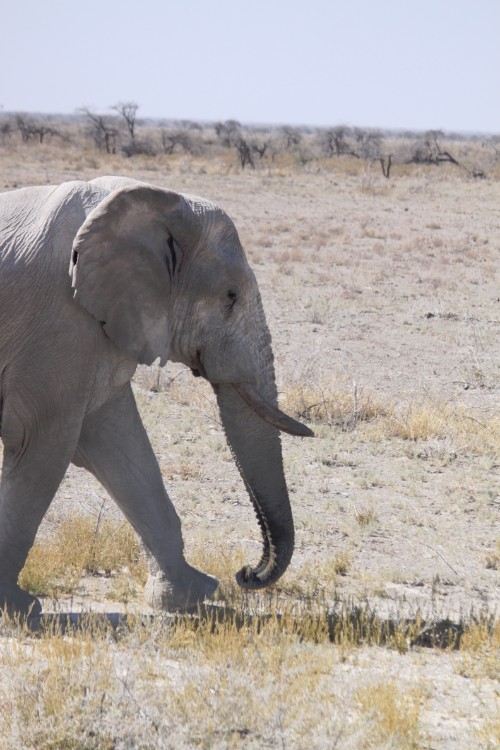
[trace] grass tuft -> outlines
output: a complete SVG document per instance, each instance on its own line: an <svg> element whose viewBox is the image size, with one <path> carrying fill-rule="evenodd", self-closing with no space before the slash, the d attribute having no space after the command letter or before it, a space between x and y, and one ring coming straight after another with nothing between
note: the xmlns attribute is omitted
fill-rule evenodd
<svg viewBox="0 0 500 750"><path fill-rule="evenodd" d="M282 399L282 405L285 411L299 419L306 419L312 422L339 426L346 431L352 429L360 422L370 421L385 414L386 408L375 401L370 395L358 390L356 384L351 393L335 389L331 383L325 383L318 385L294 382L285 388Z"/></svg>
<svg viewBox="0 0 500 750"><path fill-rule="evenodd" d="M378 426L384 438L397 438L409 441L424 441L435 438L440 439L450 439L457 452L472 452L478 454L495 455L500 451L500 419L495 417L483 420L479 420L460 404L455 405L441 404L431 401L420 403L413 403L403 409L392 411Z"/></svg>
<svg viewBox="0 0 500 750"><path fill-rule="evenodd" d="M456 452L472 452L477 454L498 455L500 451L500 417L479 419L461 404L448 404L428 399L419 402L414 401L398 407L375 399L354 384L352 391L337 389L330 381L317 385L294 382L283 390L282 407L293 416L313 423L340 427L344 430L351 430L357 427L362 427L364 437L369 440L378 441L394 438L412 442L424 442L433 439L451 441Z"/></svg>
<svg viewBox="0 0 500 750"><path fill-rule="evenodd" d="M146 566L140 545L130 525L125 521L119 522L108 519L96 519L86 516L78 516L64 520L50 538L35 542L19 578L20 586L36 595L56 595L62 592L74 591L83 575L110 575L126 570L133 579L144 582L146 577Z"/></svg>
<svg viewBox="0 0 500 750"><path fill-rule="evenodd" d="M461 675L474 678L487 677L493 680L500 680L500 620L492 622L490 618L483 618L469 625L465 630L460 640L461 661L458 670Z"/></svg>
<svg viewBox="0 0 500 750"><path fill-rule="evenodd" d="M379 747L403 748L408 750L421 747L420 713L424 695L422 690L413 688L402 690L400 685L394 681L389 681L359 689L354 698L359 712L368 722L363 748Z"/></svg>

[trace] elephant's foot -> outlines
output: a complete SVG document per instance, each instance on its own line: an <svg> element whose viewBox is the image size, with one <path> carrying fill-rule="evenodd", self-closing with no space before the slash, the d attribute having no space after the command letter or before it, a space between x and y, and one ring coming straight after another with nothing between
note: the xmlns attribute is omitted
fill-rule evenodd
<svg viewBox="0 0 500 750"><path fill-rule="evenodd" d="M149 576L144 592L145 599L152 608L168 611L188 611L196 609L206 598L210 598L220 584L216 578L201 572L187 565L183 575L175 584L167 578L165 574L161 572Z"/></svg>
<svg viewBox="0 0 500 750"><path fill-rule="evenodd" d="M0 610L5 611L11 616L19 615L24 616L35 616L40 614L42 610L41 604L38 598L21 589L17 584L6 584L0 582Z"/></svg>

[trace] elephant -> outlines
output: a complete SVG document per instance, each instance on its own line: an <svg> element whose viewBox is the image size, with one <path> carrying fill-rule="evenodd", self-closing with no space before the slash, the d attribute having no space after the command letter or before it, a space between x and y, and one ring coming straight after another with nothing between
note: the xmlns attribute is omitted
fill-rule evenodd
<svg viewBox="0 0 500 750"><path fill-rule="evenodd" d="M147 555L149 572L144 594L149 606L169 611L189 610L213 595L219 580L187 564L179 518L165 488L161 472L136 406L131 381L138 364L179 362L208 381L214 389L227 441L255 511L263 540L261 559L255 567L246 565L235 575L241 588L252 590L273 584L288 567L294 547L294 524L283 467L280 430L306 438L312 431L279 409L270 336L257 283L230 217L213 202L123 177L101 177L93 180L24 188L0 194L0 435L4 446L0 494L0 606L10 612L34 615L41 613L41 601L19 586L18 579L40 524L71 462L91 472L115 501L140 538Z"/></svg>

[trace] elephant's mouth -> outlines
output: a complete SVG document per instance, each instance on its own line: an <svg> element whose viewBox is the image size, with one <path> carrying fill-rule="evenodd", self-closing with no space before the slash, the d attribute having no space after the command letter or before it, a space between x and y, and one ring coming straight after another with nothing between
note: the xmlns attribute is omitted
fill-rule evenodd
<svg viewBox="0 0 500 750"><path fill-rule="evenodd" d="M201 361L201 353L198 349L192 365L190 368L193 376L198 377L203 377L208 380L209 379Z"/></svg>

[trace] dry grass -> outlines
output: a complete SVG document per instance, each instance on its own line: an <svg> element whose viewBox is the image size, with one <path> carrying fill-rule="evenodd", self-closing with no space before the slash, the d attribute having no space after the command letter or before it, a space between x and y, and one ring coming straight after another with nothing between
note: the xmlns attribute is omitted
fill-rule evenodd
<svg viewBox="0 0 500 750"><path fill-rule="evenodd" d="M323 423L331 426L335 425L347 430L352 429L360 422L370 421L386 414L386 408L375 401L371 395L358 390L355 384L351 392L341 391L329 382L318 385L294 382L286 387L283 392L281 404L284 410L301 419L305 419L315 423Z"/></svg>
<svg viewBox="0 0 500 750"><path fill-rule="evenodd" d="M175 646L177 635L183 643L187 639L196 641L196 647L215 648L218 642L214 635L222 637L218 646L223 651L226 637L244 642L250 633L262 637L297 638L301 641L319 643L333 642L345 649L363 645L388 646L404 653L418 636L421 626L421 616L416 616L415 620L383 621L367 603L343 601L338 600L337 583L349 570L350 559L347 552L287 575L268 591L251 594L242 591L235 582L234 573L243 564L244 556L242 549L234 555L223 548L197 548L190 553L189 562L208 569L220 579L220 587L216 594L217 608L200 619L181 618L175 620L170 633L171 645ZM145 583L146 567L133 531L127 522L119 523L106 520L97 528L85 518L78 517L63 522L53 536L35 545L20 576L20 584L35 594L54 596L76 594L84 576L104 577L108 580L121 574L120 582L128 581L128 592L132 589L134 582ZM107 596L116 601L116 586L110 585Z"/></svg>
<svg viewBox="0 0 500 750"><path fill-rule="evenodd" d="M421 747L429 730L425 707L437 691L426 680L417 645L423 631L422 619L392 621L380 618L369 605L338 598L337 584L350 568L350 556L342 552L286 575L270 592L246 595L234 583L234 572L244 561L243 549L234 554L212 545L191 548L190 561L211 570L222 580L216 606L195 617L152 618L129 616L125 627L115 630L89 614L78 627L64 629L53 620L36 636L4 617L0 627L2 663L6 677L0 685L0 748L97 748L284 747ZM57 591L68 565L71 571L63 583L67 594L74 590L83 574L106 575L121 568L131 582L132 570L143 571L134 537L126 526L106 521L98 526L78 517L62 524L50 539L38 544L25 570L26 580L45 581L45 591ZM456 668L457 679L493 680L498 674L498 625L484 619L472 622L462 635ZM481 721L473 723L473 738L493 748L498 728L493 715L486 711ZM380 670L379 666L391 653L409 660L414 667L403 677L401 664ZM458 644L452 631L438 643L454 648ZM419 670L416 684L411 670Z"/></svg>
<svg viewBox="0 0 500 750"><path fill-rule="evenodd" d="M30 552L25 565L20 575L20 585L27 590L36 595L56 596L61 593L73 592L79 584L84 575L101 575L108 576L119 573L125 569L133 579L145 582L146 568L139 543L130 525L126 521L118 522L107 519L93 519L87 516L77 516L62 522L53 535L43 541L37 541Z"/></svg>
<svg viewBox="0 0 500 750"><path fill-rule="evenodd" d="M471 451L478 454L484 453L494 455L500 451L500 418L494 416L483 419L478 419L470 411L460 404L453 405L440 403L430 400L419 403L412 403L407 407L390 413L379 427L382 435L387 438L396 437L404 440L417 441L425 441L431 438L450 439L459 452Z"/></svg>
<svg viewBox="0 0 500 750"><path fill-rule="evenodd" d="M485 562L486 568L496 571L500 569L500 536L496 542L496 546L495 550L488 553L485 557Z"/></svg>
<svg viewBox="0 0 500 750"><path fill-rule="evenodd" d="M43 635L23 648L13 641L5 665L10 668L8 681L2 681L0 696L2 731L0 747L61 748L115 748L132 747L153 748L278 746L286 737L289 747L300 747L312 730L320 739L327 728L317 726L317 718L335 725L334 717L328 717L329 696L320 676L325 673L325 654L308 653L308 649L298 651L296 640L272 639L268 642L255 634L246 634L244 639L233 629L222 629L205 639L188 629L133 628L115 643L109 632L100 631L89 624L83 633ZM315 711L296 713L306 687L308 695L307 704ZM139 658L130 660L125 655L135 650Z"/></svg>
<svg viewBox="0 0 500 750"><path fill-rule="evenodd" d="M389 639L382 623L365 609L341 609L333 627L325 616L304 603L293 609L281 602L281 610L271 606L262 599L254 614L219 611L202 618L179 617L169 620L129 617L126 626L116 630L88 615L79 627L63 630L53 623L35 636L6 618L1 622L3 679L0 684L0 748L38 748L178 748L201 747L375 747L420 748L427 730L424 715L429 699L439 699L441 712L447 699L429 684L423 687L426 663L417 652L408 652L409 631L402 626L395 629ZM477 654L498 645L482 624L471 626L463 641L464 655ZM476 735L494 736L494 717L488 714L480 725L475 724ZM404 676L398 654L406 654L414 667ZM394 657L380 646L394 648Z"/></svg>
<svg viewBox="0 0 500 750"><path fill-rule="evenodd" d="M368 748L378 748L382 747L401 748L405 750L415 750L421 746L422 734L420 722L421 707L423 702L425 693L422 689L411 688L401 691L401 685L393 681L373 685L359 690L355 696L355 702L360 713L367 720L366 735L362 746Z"/></svg>
<svg viewBox="0 0 500 750"><path fill-rule="evenodd" d="M467 628L460 641L461 660L458 669L459 673L470 678L479 678L486 677L492 680L500 681L500 620L483 619L472 624Z"/></svg>
<svg viewBox="0 0 500 750"><path fill-rule="evenodd" d="M345 430L353 429L361 423L370 423L363 427L363 437L375 441L396 438L406 441L427 441L433 438L451 440L457 452L471 451L478 454L498 455L500 451L500 418L496 415L479 419L468 409L460 404L451 404L428 399L396 407L389 402L385 403L360 389L354 384L352 391L341 391L330 382L320 384L294 383L284 389L282 400L283 408L298 418L307 420L314 424L323 424L340 427Z"/></svg>

